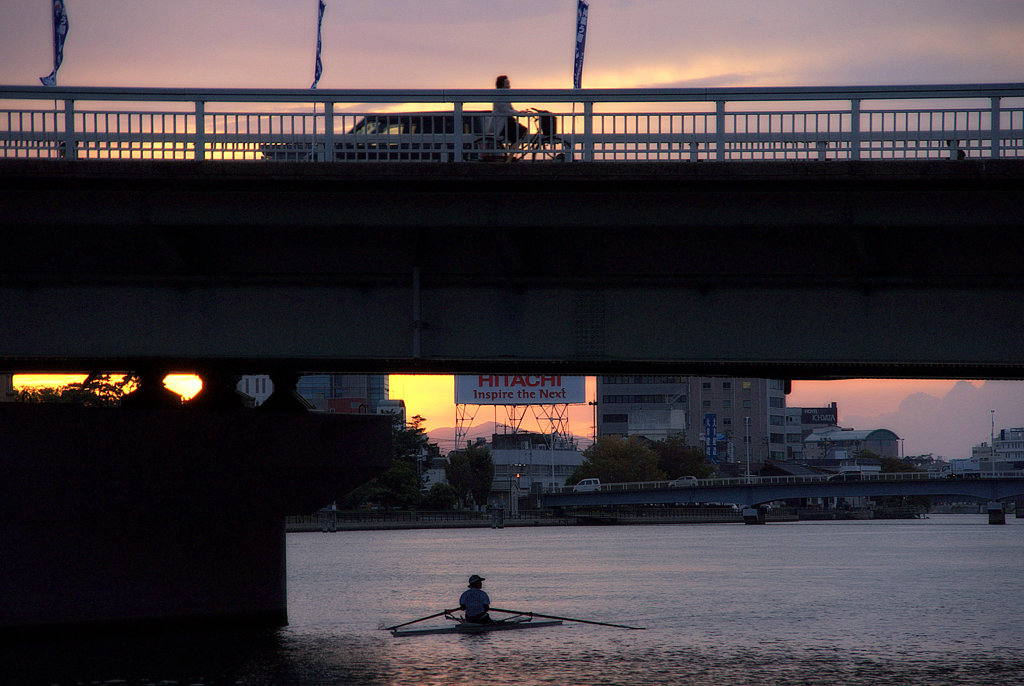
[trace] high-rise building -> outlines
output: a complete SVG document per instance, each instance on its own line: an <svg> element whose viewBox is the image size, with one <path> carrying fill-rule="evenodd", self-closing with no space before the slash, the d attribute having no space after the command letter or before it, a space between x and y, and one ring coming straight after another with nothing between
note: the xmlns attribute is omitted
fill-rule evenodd
<svg viewBox="0 0 1024 686"><path fill-rule="evenodd" d="M376 414L385 401L389 399L389 375L333 374L312 374L301 376L296 385L297 392L319 411L327 412Z"/></svg>
<svg viewBox="0 0 1024 686"><path fill-rule="evenodd" d="M597 376L598 435L641 435L656 441L673 434L684 434L688 444L704 448L710 460L721 463L744 463L748 457L755 468L767 460L784 460L786 455L786 424L785 385L782 380L749 378L631 375L621 376Z"/></svg>

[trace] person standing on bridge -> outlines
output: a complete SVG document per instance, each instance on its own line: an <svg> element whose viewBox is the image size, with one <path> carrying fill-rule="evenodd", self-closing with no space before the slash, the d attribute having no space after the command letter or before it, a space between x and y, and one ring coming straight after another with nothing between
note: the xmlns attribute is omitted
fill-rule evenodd
<svg viewBox="0 0 1024 686"><path fill-rule="evenodd" d="M475 574L469 577L468 589L461 594L459 601L459 609L465 610L465 618L467 622L479 624L488 624L493 621L488 614L490 603L489 596L482 589L482 583L485 579Z"/></svg>
<svg viewBox="0 0 1024 686"><path fill-rule="evenodd" d="M527 134L527 127L519 123L518 118L520 112L512 107L511 103L504 101L494 102L492 106L494 134L498 137L504 136L512 147L516 146L519 140ZM499 75L496 79L496 89L510 89L510 81L508 75Z"/></svg>

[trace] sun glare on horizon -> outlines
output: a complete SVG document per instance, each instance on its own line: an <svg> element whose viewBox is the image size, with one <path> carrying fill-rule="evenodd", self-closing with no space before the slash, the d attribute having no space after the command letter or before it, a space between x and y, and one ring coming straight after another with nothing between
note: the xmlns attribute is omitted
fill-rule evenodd
<svg viewBox="0 0 1024 686"><path fill-rule="evenodd" d="M86 374L14 374L13 379L13 385L16 391L25 388L58 388L73 383L79 383L85 380ZM188 400L195 396L202 388L202 382L198 376L191 374L170 374L164 378L164 385L169 389L182 396L183 400Z"/></svg>

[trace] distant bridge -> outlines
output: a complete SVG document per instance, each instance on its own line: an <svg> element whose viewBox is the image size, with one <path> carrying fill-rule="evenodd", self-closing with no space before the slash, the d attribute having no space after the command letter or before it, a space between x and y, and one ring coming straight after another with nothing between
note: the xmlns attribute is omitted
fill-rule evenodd
<svg viewBox="0 0 1024 686"><path fill-rule="evenodd" d="M944 478L925 473L903 473L770 477L747 477L698 480L695 485L673 486L671 482L647 482L602 484L600 491L574 492L570 486L559 492L543 495L544 507L586 507L620 505L723 503L751 506L782 500L804 498L958 495L980 500L997 501L1024 496L1024 472L998 472L970 478Z"/></svg>

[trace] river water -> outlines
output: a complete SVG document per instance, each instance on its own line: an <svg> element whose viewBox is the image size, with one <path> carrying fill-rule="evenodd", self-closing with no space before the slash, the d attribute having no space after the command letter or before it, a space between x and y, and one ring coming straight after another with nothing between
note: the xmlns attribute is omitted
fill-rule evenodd
<svg viewBox="0 0 1024 686"><path fill-rule="evenodd" d="M1024 677L1024 520L1008 518L1005 526L988 525L985 515L935 515L923 520L784 523L753 527L735 524L565 527L288 534L289 627L268 632L65 642L27 648L0 653L9 683L244 684L339 684L400 685L448 684L755 685L1020 685ZM471 573L481 574L494 606L647 627L636 631L573 623L533 630L482 635L437 635L397 638L378 628L453 608Z"/></svg>

